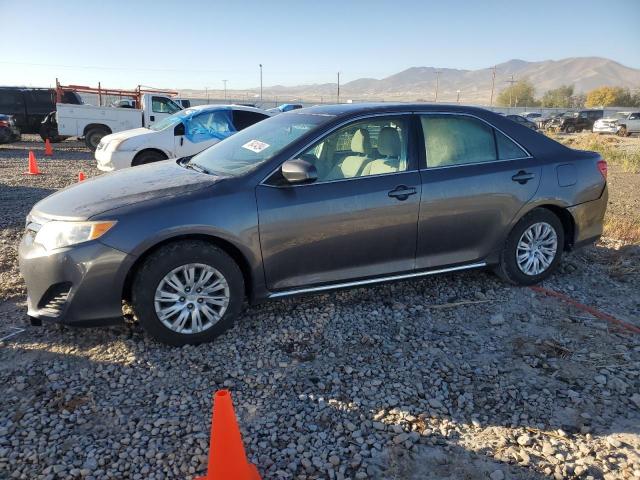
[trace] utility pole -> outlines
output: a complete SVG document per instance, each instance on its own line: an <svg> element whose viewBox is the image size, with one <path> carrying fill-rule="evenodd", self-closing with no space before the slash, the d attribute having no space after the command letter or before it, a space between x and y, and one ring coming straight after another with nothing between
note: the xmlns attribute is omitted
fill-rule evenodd
<svg viewBox="0 0 640 480"><path fill-rule="evenodd" d="M260 100L262 103L263 97L263 66L260 62L259 66L260 68Z"/></svg>
<svg viewBox="0 0 640 480"><path fill-rule="evenodd" d="M514 80L514 76L512 73L511 78L512 79L505 81L510 84L509 91L509 106L511 109L512 105L512 96L513 92L512 88L514 84L516 81Z"/></svg>
<svg viewBox="0 0 640 480"><path fill-rule="evenodd" d="M208 105L209 103L209 96L208 87L205 86L205 92L207 103Z"/></svg>
<svg viewBox="0 0 640 480"><path fill-rule="evenodd" d="M495 85L496 71L496 67L495 65L492 69L492 85L491 89L490 106L494 105L493 104L494 91Z"/></svg>
<svg viewBox="0 0 640 480"><path fill-rule="evenodd" d="M461 90L458 89L457 92L457 102L459 105L460 101L460 96Z"/></svg>
<svg viewBox="0 0 640 480"><path fill-rule="evenodd" d="M437 103L438 99L439 81L439 77L442 72L438 70L435 71L436 77L435 98L434 102Z"/></svg>
<svg viewBox="0 0 640 480"><path fill-rule="evenodd" d="M340 101L340 72L337 72L337 102L339 105Z"/></svg>
<svg viewBox="0 0 640 480"><path fill-rule="evenodd" d="M226 102L227 98L227 81L225 78L223 81L222 79L224 86L224 99Z"/></svg>

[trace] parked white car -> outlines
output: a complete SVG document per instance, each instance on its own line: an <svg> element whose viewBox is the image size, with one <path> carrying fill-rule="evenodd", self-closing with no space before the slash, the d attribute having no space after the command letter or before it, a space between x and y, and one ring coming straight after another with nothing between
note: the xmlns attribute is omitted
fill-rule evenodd
<svg viewBox="0 0 640 480"><path fill-rule="evenodd" d="M632 112L626 111L628 112L619 112L611 116L600 119L595 121L593 128L593 133L606 133L617 134L621 136L626 136L632 133L640 133L640 112L636 111Z"/></svg>
<svg viewBox="0 0 640 480"><path fill-rule="evenodd" d="M98 168L103 171L110 171L172 158L180 158L194 155L226 138L234 133L269 117L269 113L261 109L236 105L201 105L180 111L147 128L138 128L108 135L102 138L95 152Z"/></svg>
<svg viewBox="0 0 640 480"><path fill-rule="evenodd" d="M170 97L158 94L143 94L141 100L141 109L116 107L112 106L77 105L56 103L56 114L57 132L60 136L83 137L88 148L95 150L101 139L106 135L127 130L138 127L148 127L181 110L181 106L175 103Z"/></svg>

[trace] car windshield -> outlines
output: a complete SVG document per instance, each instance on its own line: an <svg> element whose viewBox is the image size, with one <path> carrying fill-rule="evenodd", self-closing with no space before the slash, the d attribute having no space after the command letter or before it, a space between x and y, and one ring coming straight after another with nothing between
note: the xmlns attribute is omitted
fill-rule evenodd
<svg viewBox="0 0 640 480"><path fill-rule="evenodd" d="M238 176L250 172L276 155L293 142L313 129L329 120L330 116L320 115L289 113L267 119L243 130L205 150L193 157L187 164L199 170L223 175Z"/></svg>
<svg viewBox="0 0 640 480"><path fill-rule="evenodd" d="M198 112L198 109L184 109L186 110L181 110L155 123L149 127L151 130L158 131L177 125L179 123L184 119Z"/></svg>

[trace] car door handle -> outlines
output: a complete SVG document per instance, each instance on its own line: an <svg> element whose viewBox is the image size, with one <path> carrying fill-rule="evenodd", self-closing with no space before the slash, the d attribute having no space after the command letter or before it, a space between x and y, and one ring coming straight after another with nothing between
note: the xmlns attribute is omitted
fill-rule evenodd
<svg viewBox="0 0 640 480"><path fill-rule="evenodd" d="M400 185L393 190L388 192L388 196L395 198L402 201L406 200L409 196L418 193L414 187L408 187L405 185Z"/></svg>
<svg viewBox="0 0 640 480"><path fill-rule="evenodd" d="M535 174L527 172L526 173L523 169L516 174L512 177L512 180L521 184L526 184L527 182L535 177Z"/></svg>

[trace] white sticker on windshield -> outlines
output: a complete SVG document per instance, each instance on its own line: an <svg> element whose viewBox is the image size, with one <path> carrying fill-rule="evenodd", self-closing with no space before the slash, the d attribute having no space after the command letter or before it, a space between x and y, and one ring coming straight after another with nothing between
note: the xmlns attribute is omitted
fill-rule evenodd
<svg viewBox="0 0 640 480"><path fill-rule="evenodd" d="M247 149L256 153L258 153L264 150L270 146L270 145L265 143L258 140L252 140L247 143L241 146L246 149Z"/></svg>

